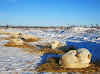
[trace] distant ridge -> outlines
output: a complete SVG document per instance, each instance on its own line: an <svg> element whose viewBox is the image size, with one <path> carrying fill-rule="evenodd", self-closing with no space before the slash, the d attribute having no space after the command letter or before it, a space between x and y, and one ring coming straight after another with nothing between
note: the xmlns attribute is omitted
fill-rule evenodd
<svg viewBox="0 0 100 74"><path fill-rule="evenodd" d="M0 28L60 28L56 26L0 26ZM61 27L61 26L60 27Z"/></svg>

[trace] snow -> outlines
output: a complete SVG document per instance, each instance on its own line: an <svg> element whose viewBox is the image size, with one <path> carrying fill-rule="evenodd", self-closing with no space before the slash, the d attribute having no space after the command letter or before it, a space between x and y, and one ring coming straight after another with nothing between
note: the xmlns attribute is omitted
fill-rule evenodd
<svg viewBox="0 0 100 74"><path fill-rule="evenodd" d="M8 32L20 32L24 34L29 34L34 35L41 38L42 39L38 42L33 42L29 44L39 44L50 43L55 40L57 40L63 43L66 43L68 45L72 45L76 47L77 49L80 48L85 48L89 49L90 53L91 52L93 56L92 57L93 60L99 60L100 62L100 54L99 56L100 48L100 30L98 29L92 28L94 29L90 28L86 28L76 27L74 28L62 30L60 29L37 29L31 28L27 30L28 29L15 29L17 28L13 29L12 28L5 30L7 29L3 29L3 31ZM30 68L35 69L35 68L40 61L40 56L35 54L29 54L22 51L21 48L7 47L5 47L2 45L6 43L10 41L8 40L3 40L5 41L0 41L0 71L7 71L7 70L11 71L16 70L16 71L20 71L28 67L28 69L26 70L32 69ZM0 35L0 37L9 37L6 35ZM30 64L25 64L28 62L33 62Z"/></svg>
<svg viewBox="0 0 100 74"><path fill-rule="evenodd" d="M5 41L1 41L0 44L0 71L22 71L23 69L27 69L28 70L29 69L33 69L34 70L37 65L37 62L38 64L40 60L40 56L35 54L35 56L33 53L33 55L25 53L21 50L21 48L10 47L6 47L2 45L8 42L6 39ZM30 64L28 64L28 62L33 62ZM28 66L28 69L27 68Z"/></svg>

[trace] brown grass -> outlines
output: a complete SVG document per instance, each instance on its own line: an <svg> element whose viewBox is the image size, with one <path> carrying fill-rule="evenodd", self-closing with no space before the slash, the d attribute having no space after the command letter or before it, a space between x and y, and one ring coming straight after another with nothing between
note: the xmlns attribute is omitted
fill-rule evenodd
<svg viewBox="0 0 100 74"><path fill-rule="evenodd" d="M0 41L9 40L6 38L2 37L1 39L0 37Z"/></svg>
<svg viewBox="0 0 100 74"><path fill-rule="evenodd" d="M40 38L28 38L30 39L25 39L25 42L36 42L40 40ZM15 39L15 37L13 36L9 36L11 37L6 38L6 40ZM21 38L20 36L19 38Z"/></svg>
<svg viewBox="0 0 100 74"><path fill-rule="evenodd" d="M53 50L49 48L45 48L40 50L41 49L37 49L35 46L34 48L32 47L33 48L24 49L23 48L24 52L29 52L27 53L34 54L35 53L40 55L41 56L45 53L53 53L60 54L64 54L64 52L60 50Z"/></svg>
<svg viewBox="0 0 100 74"><path fill-rule="evenodd" d="M15 43L11 42L8 43L3 46L10 47L23 48L25 49L22 49L23 51L31 54L37 53L35 54L40 54L41 51L36 48L35 46L27 44L27 43L22 44L24 45L16 45Z"/></svg>
<svg viewBox="0 0 100 74"><path fill-rule="evenodd" d="M36 42L40 40L40 38L32 38L28 39L25 39L25 42Z"/></svg>
<svg viewBox="0 0 100 74"><path fill-rule="evenodd" d="M43 48L41 51L41 52L46 53L52 53L59 54L63 54L65 53L61 50L54 49L48 48Z"/></svg>
<svg viewBox="0 0 100 74"><path fill-rule="evenodd" d="M91 66L87 68L77 69L73 69L65 68L58 64L56 60L54 59L56 58L50 58L47 62L47 63L41 65L40 67L36 68L36 71L39 72L100 72L100 66L94 65L96 64L91 64Z"/></svg>
<svg viewBox="0 0 100 74"><path fill-rule="evenodd" d="M31 45L27 44L29 43L25 43L22 45L16 45L16 44L12 42L7 42L9 43L4 44L4 46L9 47L15 47L20 48L24 48L23 51L25 52L32 53L30 54L35 53L36 53L40 55L43 55L43 53L53 53L60 54L64 54L64 52L60 50L55 50L57 49L54 50L50 48L48 48L48 46L44 46L47 48L40 49L42 50L38 49L36 48L38 47Z"/></svg>
<svg viewBox="0 0 100 74"><path fill-rule="evenodd" d="M7 32L4 32L0 33L1 34L5 35L9 35L11 34Z"/></svg>
<svg viewBox="0 0 100 74"><path fill-rule="evenodd" d="M24 48L33 48L35 47L30 45L26 43L25 43L22 45L17 45L13 42L9 42L3 45L7 47L11 47Z"/></svg>

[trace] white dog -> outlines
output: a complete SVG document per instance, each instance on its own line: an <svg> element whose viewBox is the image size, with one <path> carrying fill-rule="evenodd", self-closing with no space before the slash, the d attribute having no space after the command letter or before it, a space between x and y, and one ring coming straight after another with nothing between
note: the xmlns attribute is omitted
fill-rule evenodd
<svg viewBox="0 0 100 74"><path fill-rule="evenodd" d="M24 43L24 41L20 39L10 39L10 41L16 45L23 45Z"/></svg>
<svg viewBox="0 0 100 74"><path fill-rule="evenodd" d="M10 33L11 35L11 37L16 38L21 38L22 37L22 33L18 32L12 33L14 32Z"/></svg>
<svg viewBox="0 0 100 74"><path fill-rule="evenodd" d="M22 38L27 39L25 40L30 39L37 39L39 38L35 36L30 34L26 34L22 35Z"/></svg>
<svg viewBox="0 0 100 74"><path fill-rule="evenodd" d="M87 49L83 48L82 49L74 50L72 50L62 56L62 59L60 61L60 65L61 63L63 67L68 68L84 68L88 67L91 60L91 54Z"/></svg>

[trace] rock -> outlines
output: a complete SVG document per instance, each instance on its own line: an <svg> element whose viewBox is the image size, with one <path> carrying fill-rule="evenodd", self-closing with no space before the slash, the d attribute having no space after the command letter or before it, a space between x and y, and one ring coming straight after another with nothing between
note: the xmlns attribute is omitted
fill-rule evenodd
<svg viewBox="0 0 100 74"><path fill-rule="evenodd" d="M55 40L51 43L51 48L54 49L64 46L66 46L66 44L64 43L59 42L61 41Z"/></svg>
<svg viewBox="0 0 100 74"><path fill-rule="evenodd" d="M56 40L52 42L51 47L53 49L55 49L59 46L60 42Z"/></svg>
<svg viewBox="0 0 100 74"><path fill-rule="evenodd" d="M84 68L88 67L91 60L91 54L87 49L83 48L81 49L75 50L71 50L63 55L61 61L60 59L60 64L65 68Z"/></svg>

